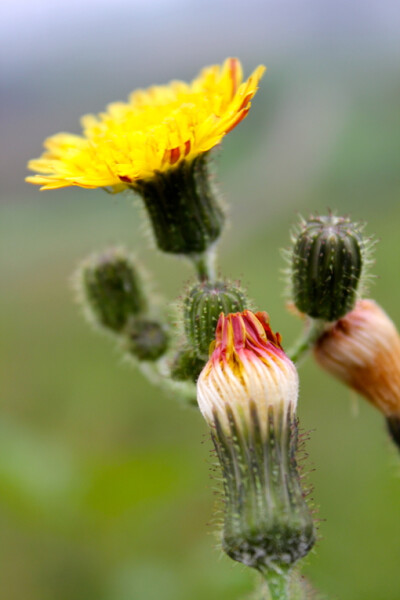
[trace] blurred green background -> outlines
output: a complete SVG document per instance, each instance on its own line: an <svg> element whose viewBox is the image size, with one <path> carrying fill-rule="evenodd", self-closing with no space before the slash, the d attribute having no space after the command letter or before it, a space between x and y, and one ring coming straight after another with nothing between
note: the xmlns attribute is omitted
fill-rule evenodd
<svg viewBox="0 0 400 600"><path fill-rule="evenodd" d="M27 159L40 155L42 139L60 130L78 132L81 114L100 111L108 101L125 98L131 89L178 78L191 79L203 65L221 62L228 54L241 57L247 74L260 62L269 66L247 120L225 140L217 161L220 192L230 207L230 222L221 245L220 271L242 281L260 309L266 310L288 346L299 331L299 324L284 308L280 248L288 245L290 228L299 213L325 212L328 207L368 222L367 232L380 238L372 294L400 325L399 238L400 214L400 116L399 5L396 1L258 2L181 2L177 0L55 3L17 0L3 3L1 24L3 89L2 110L0 236L1 251L0 422L0 597L6 600L229 600L242 598L255 587L253 575L220 554L213 524L214 484L209 475L211 445L201 416L155 389L122 360L108 339L91 332L74 303L69 278L80 258L111 243L123 243L137 253L153 273L158 289L173 301L194 276L186 263L153 251L144 232L141 212L129 197L75 189L42 193L23 182ZM320 540L304 569L317 588L337 600L398 600L400 596L400 457L388 440L380 414L323 373L309 360L301 369L300 425L312 433L308 448L315 503L319 508Z"/></svg>

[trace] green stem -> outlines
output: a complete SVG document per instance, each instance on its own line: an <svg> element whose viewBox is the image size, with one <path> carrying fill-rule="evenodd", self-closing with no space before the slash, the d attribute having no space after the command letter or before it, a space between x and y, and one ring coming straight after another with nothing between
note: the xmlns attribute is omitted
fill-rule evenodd
<svg viewBox="0 0 400 600"><path fill-rule="evenodd" d="M290 600L289 593L289 573L285 570L280 572L273 570L269 570L263 574L267 584L267 588L269 592L268 600Z"/></svg>
<svg viewBox="0 0 400 600"><path fill-rule="evenodd" d="M292 346L287 353L287 354L292 361L296 363L300 362L308 353L312 348L324 330L325 325L325 321L314 319L310 319L308 326L296 342Z"/></svg>
<svg viewBox="0 0 400 600"><path fill-rule="evenodd" d="M211 282L215 280L215 263L216 255L215 250L212 248L201 254L194 254L190 255L191 260L192 260L195 267L199 281L203 282L206 281L211 281Z"/></svg>

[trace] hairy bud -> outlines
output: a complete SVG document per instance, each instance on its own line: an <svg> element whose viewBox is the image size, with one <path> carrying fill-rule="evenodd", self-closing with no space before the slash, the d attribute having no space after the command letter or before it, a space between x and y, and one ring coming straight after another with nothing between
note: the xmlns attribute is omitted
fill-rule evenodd
<svg viewBox="0 0 400 600"><path fill-rule="evenodd" d="M189 348L190 349L183 349L178 351L174 358L171 368L171 378L177 381L185 381L189 380L195 382L197 381L199 375L205 364L205 361L197 356L193 350Z"/></svg>
<svg viewBox="0 0 400 600"><path fill-rule="evenodd" d="M139 315L147 309L147 302L140 276L132 258L123 250L119 248L113 248L91 256L81 264L75 279L79 290L80 298L93 321L102 326L115 332L123 331L130 317Z"/></svg>
<svg viewBox="0 0 400 600"><path fill-rule="evenodd" d="M131 320L125 332L127 340L126 344L128 352L141 361L154 361L160 358L166 351L168 347L168 336L164 326L160 322L144 317L139 317Z"/></svg>
<svg viewBox="0 0 400 600"><path fill-rule="evenodd" d="M296 306L300 311L314 318L329 321L335 321L351 310L355 303L360 279L365 261L366 245L363 239L360 227L352 222L347 218L330 215L319 217L312 217L307 221L302 223L294 238L294 243L291 258L291 274L293 299Z"/></svg>
<svg viewBox="0 0 400 600"><path fill-rule="evenodd" d="M270 328L266 313L253 313L247 310L242 313L221 315L217 328L215 347L197 382L199 407L211 430L212 437L223 474L225 497L225 515L222 544L224 550L231 558L265 573L288 568L308 553L315 540L314 522L301 487L296 461L297 435L297 420L295 415L298 392L298 375L295 367L281 348L279 334L275 335Z"/></svg>
<svg viewBox="0 0 400 600"><path fill-rule="evenodd" d="M221 312L226 314L233 312L242 311L246 308L247 302L246 298L242 290L236 286L228 282L221 281L219 282L205 282L197 284L190 290L184 300L184 326L187 339L197 356L205 360L208 359L209 348L210 344L215 338L215 330Z"/></svg>

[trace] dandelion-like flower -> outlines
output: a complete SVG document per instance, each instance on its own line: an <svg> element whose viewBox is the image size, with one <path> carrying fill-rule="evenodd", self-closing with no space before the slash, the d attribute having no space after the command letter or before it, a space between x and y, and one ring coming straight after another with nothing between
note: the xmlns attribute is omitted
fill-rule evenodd
<svg viewBox="0 0 400 600"><path fill-rule="evenodd" d="M297 434L296 408L298 393L298 377L296 369L281 347L279 334L274 334L269 325L268 315L263 312L253 313L246 309L243 313L221 315L217 326L215 343L208 362L199 377L197 385L199 407L209 426L223 475L225 496L225 514L222 544L224 551L232 558L267 574L286 571L299 559L307 554L315 540L313 520L301 486L296 462Z"/></svg>
<svg viewBox="0 0 400 600"><path fill-rule="evenodd" d="M155 173L165 172L210 150L220 142L222 138L244 119L249 111L252 99L257 90L259 81L265 69L260 65L244 83L241 63L236 58L228 58L222 66L216 65L204 68L196 79L189 84L179 81L173 81L168 85L151 87L146 90L133 91L126 103L116 102L109 105L103 114L83 116L82 121L83 134L79 136L61 132L45 141L46 152L39 158L30 161L28 167L39 174L26 178L29 183L41 185L43 190L73 186L88 188L105 187L117 191L130 186L140 186L143 181L151 180Z"/></svg>
<svg viewBox="0 0 400 600"><path fill-rule="evenodd" d="M126 103L116 102L109 105L103 114L83 116L82 121L83 135L60 133L45 140L45 151L41 157L30 161L27 166L37 174L26 178L28 182L39 185L45 190L74 186L85 188L104 188L114 193L130 188L142 196L151 221L158 247L163 251L188 255L201 254L219 237L224 220L223 213L216 199L208 177L207 160L209 151L221 142L222 138L242 121L248 113L265 67L259 66L245 82L240 62L234 58L228 58L222 66L214 65L203 69L197 78L189 84L180 81L133 92Z"/></svg>

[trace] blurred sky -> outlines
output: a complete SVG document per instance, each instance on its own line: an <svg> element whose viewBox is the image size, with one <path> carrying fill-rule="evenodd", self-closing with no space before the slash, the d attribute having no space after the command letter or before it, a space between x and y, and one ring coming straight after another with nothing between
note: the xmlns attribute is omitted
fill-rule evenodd
<svg viewBox="0 0 400 600"><path fill-rule="evenodd" d="M166 82L172 78L191 79L203 65L222 61L228 54L242 58L247 72L261 61L270 68L261 87L266 91L276 78L284 78L288 70L293 74L301 106L303 90L310 89L308 82L310 72L334 90L336 104L350 95L353 81L368 76L380 84L382 70L399 69L400 5L396 0L315 0L239 1L141 0L72 0L68 2L52 2L48 0L2 0L0 26L2 95L1 108L2 119L1 160L2 201L15 201L28 190L23 182L24 166L28 158L40 155L43 137L62 130L79 132L79 116L87 112L98 112L110 101L125 98L133 88ZM329 121L329 109L322 121Z"/></svg>

